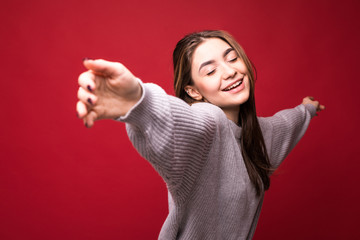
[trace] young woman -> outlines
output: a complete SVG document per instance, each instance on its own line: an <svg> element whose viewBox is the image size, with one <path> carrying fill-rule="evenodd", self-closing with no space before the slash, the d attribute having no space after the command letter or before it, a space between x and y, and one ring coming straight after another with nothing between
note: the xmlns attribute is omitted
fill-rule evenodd
<svg viewBox="0 0 360 240"><path fill-rule="evenodd" d="M251 239L255 230L264 197L264 191L270 187L270 175L279 165L304 134L312 117L325 108L311 97L306 97L299 106L279 112L272 117L262 118L256 116L254 93L254 80L253 66L238 43L225 31L205 31L188 35L178 42L173 55L176 98L168 95L156 84L144 84L121 64L102 60L84 60L84 66L89 70L79 75L79 84L77 113L87 127L92 127L95 120L109 118L125 122L129 138L142 156L149 161L166 182L169 194L169 214L160 232L159 239Z"/></svg>

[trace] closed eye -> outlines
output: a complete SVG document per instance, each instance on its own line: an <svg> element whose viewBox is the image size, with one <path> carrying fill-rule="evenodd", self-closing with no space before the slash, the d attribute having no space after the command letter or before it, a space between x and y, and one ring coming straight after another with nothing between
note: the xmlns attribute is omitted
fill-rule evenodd
<svg viewBox="0 0 360 240"><path fill-rule="evenodd" d="M237 57L234 58L229 60L229 62L234 62L239 58Z"/></svg>
<svg viewBox="0 0 360 240"><path fill-rule="evenodd" d="M211 71L206 74L208 76L210 76L215 73L215 69Z"/></svg>

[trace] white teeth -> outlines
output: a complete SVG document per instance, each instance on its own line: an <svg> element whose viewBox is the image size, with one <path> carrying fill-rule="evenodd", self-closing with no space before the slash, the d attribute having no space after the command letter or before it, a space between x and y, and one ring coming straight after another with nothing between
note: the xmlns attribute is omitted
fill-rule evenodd
<svg viewBox="0 0 360 240"><path fill-rule="evenodd" d="M223 90L228 91L238 86L242 83L242 80L239 81L235 83L229 87Z"/></svg>

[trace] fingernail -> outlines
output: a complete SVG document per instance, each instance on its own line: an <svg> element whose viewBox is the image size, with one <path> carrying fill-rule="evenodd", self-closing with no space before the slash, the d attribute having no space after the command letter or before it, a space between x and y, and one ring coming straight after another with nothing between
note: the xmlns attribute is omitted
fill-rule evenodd
<svg viewBox="0 0 360 240"><path fill-rule="evenodd" d="M91 92L93 91L90 85L87 85L87 89Z"/></svg>
<svg viewBox="0 0 360 240"><path fill-rule="evenodd" d="M93 105L93 103L91 98L88 98L87 101L89 104Z"/></svg>
<svg viewBox="0 0 360 240"><path fill-rule="evenodd" d="M84 59L83 57L83 62L89 60L93 60L90 58L85 57Z"/></svg>

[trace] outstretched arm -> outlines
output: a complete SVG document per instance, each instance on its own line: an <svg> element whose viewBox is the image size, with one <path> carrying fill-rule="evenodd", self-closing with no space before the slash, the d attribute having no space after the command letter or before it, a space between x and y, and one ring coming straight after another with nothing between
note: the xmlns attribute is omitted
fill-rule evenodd
<svg viewBox="0 0 360 240"><path fill-rule="evenodd" d="M263 134L270 159L273 168L277 168L302 137L305 133L312 117L314 117L316 113L325 109L326 108L312 97L305 97L300 105L292 109L283 110L275 114L274 116L265 118L258 118L262 128Z"/></svg>
<svg viewBox="0 0 360 240"><path fill-rule="evenodd" d="M141 88L138 81L135 77L126 67L119 63L106 61L101 59L94 60L86 59L83 63L88 70L80 75L78 79L78 82L80 86L78 92L78 100L76 108L79 118L83 119L85 126L90 127L94 126L94 121L101 119L113 119L125 115L131 108L141 97Z"/></svg>
<svg viewBox="0 0 360 240"><path fill-rule="evenodd" d="M175 201L185 201L190 193L193 185L197 179L207 158L209 150L215 135L218 130L216 122L223 122L226 117L221 109L210 104L196 104L190 107L187 103L180 99L166 94L165 90L154 84L143 84L130 73L125 67L118 63L109 62L102 60L86 60L83 65L90 70L81 74L79 78L79 85L77 109L80 118L84 119L84 123L91 128L95 120L106 118L116 119L126 123L128 135L134 146L143 157L147 159L164 179Z"/></svg>

